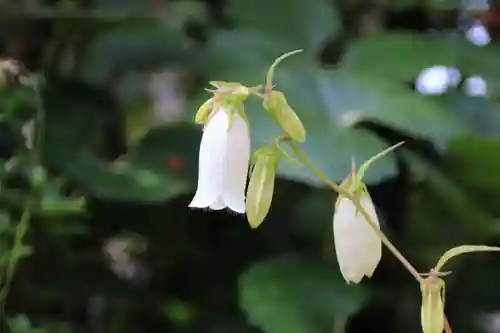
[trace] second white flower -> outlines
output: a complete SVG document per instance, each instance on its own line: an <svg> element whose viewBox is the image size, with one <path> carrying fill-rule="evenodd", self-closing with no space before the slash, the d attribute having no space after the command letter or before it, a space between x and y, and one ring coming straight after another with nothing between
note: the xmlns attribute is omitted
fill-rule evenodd
<svg viewBox="0 0 500 333"><path fill-rule="evenodd" d="M343 196L338 203L333 219L333 225L335 246L337 257L341 272L347 283L359 283L364 276L371 277L381 259L382 249L381 240L368 223L360 212L358 212L352 201ZM369 195L363 193L360 200L361 205L379 229L379 224L375 208Z"/></svg>

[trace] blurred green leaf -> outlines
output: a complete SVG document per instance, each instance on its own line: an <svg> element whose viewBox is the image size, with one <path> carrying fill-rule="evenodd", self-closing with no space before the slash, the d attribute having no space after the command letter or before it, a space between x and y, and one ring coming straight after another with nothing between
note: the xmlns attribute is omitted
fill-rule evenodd
<svg viewBox="0 0 500 333"><path fill-rule="evenodd" d="M353 69L386 79L401 81L402 82L415 80L422 69L437 65L443 65L456 66L458 61L458 52L457 47L453 44L454 40L450 38L445 38L440 35L425 36L403 32L391 32L354 40L348 47L348 50L342 59L340 65L343 68Z"/></svg>
<svg viewBox="0 0 500 333"><path fill-rule="evenodd" d="M169 62L180 61L188 56L185 46L187 41L185 36L163 24L158 20L149 18L145 19L138 19L126 24L110 29L103 33L91 43L86 52L85 62L82 66L81 72L84 80L93 83L103 84L107 83L113 73L134 70L152 70L164 65Z"/></svg>
<svg viewBox="0 0 500 333"><path fill-rule="evenodd" d="M5 211L1 210L3 211L0 211L0 234L7 231L9 229L10 225L10 218L9 214ZM0 252L1 254L1 250Z"/></svg>
<svg viewBox="0 0 500 333"><path fill-rule="evenodd" d="M185 192L186 190L186 184L180 179L171 176L166 173L158 173L145 168L137 167L127 162L120 162L113 164L107 164L100 161L91 156L82 154L70 156L65 161L61 161L59 165L60 168L68 178L78 183L81 189L96 197L104 199L146 202L155 201L164 201Z"/></svg>
<svg viewBox="0 0 500 333"><path fill-rule="evenodd" d="M469 136L457 139L451 142L443 163L444 170L473 197L481 198L481 205L496 215L500 214L500 208L497 203L500 199L500 182L496 176L500 167L500 158L498 153L500 150L500 140L489 137L480 137Z"/></svg>
<svg viewBox="0 0 500 333"><path fill-rule="evenodd" d="M92 9L98 9L102 10L106 9L116 11L120 10L125 12L129 14L145 14L149 13L153 10L159 8L154 8L154 4L158 3L160 5L165 2L161 0L159 1L135 0L92 0L88 3Z"/></svg>
<svg viewBox="0 0 500 333"><path fill-rule="evenodd" d="M205 4L197 1L175 1L171 2L157 1L136 1L130 0L125 3L121 1L98 2L93 10L97 22L107 19L118 20L117 24L104 29L91 40L86 47L84 56L78 55L84 62L78 66L82 78L88 82L106 84L113 74L135 70L150 71L169 64L185 63L190 57L190 52L194 44L186 31L187 24L192 23L208 24L208 12ZM92 18L92 10L85 17Z"/></svg>
<svg viewBox="0 0 500 333"><path fill-rule="evenodd" d="M156 172L163 173L168 172L176 177L196 183L198 168L198 153L201 136L201 130L192 123L173 123L151 129L127 154L123 159L137 166L149 169Z"/></svg>
<svg viewBox="0 0 500 333"><path fill-rule="evenodd" d="M180 131L175 130L160 142L153 140L156 145L146 152L144 143L140 141L130 154L132 160L127 160L126 156L111 164L106 158L114 140L120 139L119 135L122 130L119 113L113 99L102 90L69 82L65 85L53 84L46 106L48 110L44 154L48 164L60 171L69 179L76 182L81 189L96 197L115 200L154 201L162 201L178 195L186 191L187 187L181 171L168 166L169 160L173 167L177 166L175 158L182 159L183 150L191 151L191 156L196 156L199 143L199 133L193 125L187 132L187 139L191 134L191 139L184 141L190 144L189 148L178 144ZM197 157L190 157L190 161L183 161L182 166L197 167ZM69 204L78 206L78 202L73 201L64 203ZM175 161L170 161L169 157L173 157ZM146 141L151 139L146 135Z"/></svg>
<svg viewBox="0 0 500 333"><path fill-rule="evenodd" d="M96 87L71 80L50 81L44 94L45 118L45 136L42 141L44 158L49 165L57 164L58 160L66 158L65 154L72 154L76 152L86 152L90 151L100 156L109 154L109 147L120 131L121 127L119 110L116 102L110 92Z"/></svg>
<svg viewBox="0 0 500 333"><path fill-rule="evenodd" d="M500 179L497 175L500 168L500 140L491 138L483 137L469 136L457 139L451 142L444 160L444 168L458 181L467 188L472 190L476 189L500 191Z"/></svg>
<svg viewBox="0 0 500 333"><path fill-rule="evenodd" d="M313 189L313 192L305 193L294 209L296 218L289 222L301 235L310 237L313 239L317 239L323 237L326 235L330 236L332 243L333 241L332 227L334 210L335 193L329 189Z"/></svg>
<svg viewBox="0 0 500 333"><path fill-rule="evenodd" d="M446 0L425 1L415 0L389 0L389 6L392 11L405 11L405 10L409 11L413 9L422 7L424 6L432 10L445 10L460 9L461 5L460 1Z"/></svg>
<svg viewBox="0 0 500 333"><path fill-rule="evenodd" d="M421 70L435 65L452 66L457 68L466 75L481 75L493 88L500 89L500 65L496 60L500 55L500 46L493 43L480 47L471 43L464 38L455 34L443 33L428 35L399 32L391 32L355 40L349 45L348 50L340 63L340 67L365 73L382 78L401 82L412 81L416 79Z"/></svg>
<svg viewBox="0 0 500 333"><path fill-rule="evenodd" d="M450 177L434 165L418 156L407 151L403 153L403 157L410 167L413 174L418 174L421 180L420 185L412 192L409 209L409 220L405 243L408 252L414 252L415 256L424 261L427 266L431 267L439 256L447 249L458 244L471 243L481 243L493 235L499 232L492 215L472 196Z"/></svg>
<svg viewBox="0 0 500 333"><path fill-rule="evenodd" d="M187 302L180 299L169 299L162 307L162 311L165 316L176 325L180 327L185 328L189 327L193 322L197 314L196 308L191 304Z"/></svg>
<svg viewBox="0 0 500 333"><path fill-rule="evenodd" d="M8 322L9 329L14 333L31 333L37 331L32 328L32 327L29 319L24 315L20 315L12 318L9 318L7 322Z"/></svg>
<svg viewBox="0 0 500 333"><path fill-rule="evenodd" d="M317 47L329 37L333 35L337 35L341 30L341 21L338 13L336 9L329 0L313 0L306 3L299 0L289 0L285 3L272 5L266 0L243 1L239 0L230 0L228 3L230 16L238 27L252 29L258 26L258 30L269 38L278 40L285 36L290 48L287 52L297 48L306 48Z"/></svg>
<svg viewBox="0 0 500 333"><path fill-rule="evenodd" d="M42 214L54 216L55 215L69 215L78 214L84 212L85 204L86 203L85 198L75 198L65 197L61 196L59 192L45 190L42 196L42 198L39 204L40 205L39 209Z"/></svg>
<svg viewBox="0 0 500 333"><path fill-rule="evenodd" d="M465 120L476 135L484 137L500 137L500 104L491 100L484 98L467 96L456 91L441 96L437 96L433 98L436 102L450 110L454 110L456 112ZM462 141L459 137L457 140ZM453 142L449 144L453 146Z"/></svg>
<svg viewBox="0 0 500 333"><path fill-rule="evenodd" d="M344 324L346 319L360 308L365 298L365 294L360 286L350 286L346 285L339 273L331 264L313 259L289 256L257 263L240 277L240 304L250 321L261 328L267 333L314 333L331 332L334 328Z"/></svg>
<svg viewBox="0 0 500 333"><path fill-rule="evenodd" d="M415 7L416 4L418 4L418 0L390 0L389 3L390 9L393 11L402 11L407 10L411 8Z"/></svg>

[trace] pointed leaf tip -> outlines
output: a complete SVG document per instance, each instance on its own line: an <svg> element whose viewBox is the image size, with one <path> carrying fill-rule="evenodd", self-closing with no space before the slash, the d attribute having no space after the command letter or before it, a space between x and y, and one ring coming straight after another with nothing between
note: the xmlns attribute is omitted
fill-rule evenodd
<svg viewBox="0 0 500 333"><path fill-rule="evenodd" d="M268 93L272 90L273 86L272 82L274 74L274 72L279 63L280 63L287 58L303 51L303 49L298 49L284 54L277 58L270 67L268 71L267 77L266 92Z"/></svg>
<svg viewBox="0 0 500 333"><path fill-rule="evenodd" d="M365 174L368 169L374 162L388 154L404 144L406 142L402 141L386 149L372 157L364 163L363 164L360 168L357 174L357 178L360 182L362 180Z"/></svg>
<svg viewBox="0 0 500 333"><path fill-rule="evenodd" d="M475 252L495 252L500 251L500 247L487 246L483 245L463 245L447 250L443 255L438 262L435 267L435 272L439 272L442 267L446 264L446 262L452 258L463 254Z"/></svg>

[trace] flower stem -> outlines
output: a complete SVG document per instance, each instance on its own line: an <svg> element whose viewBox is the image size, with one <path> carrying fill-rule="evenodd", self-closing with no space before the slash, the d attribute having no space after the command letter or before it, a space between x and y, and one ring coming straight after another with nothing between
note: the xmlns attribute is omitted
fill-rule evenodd
<svg viewBox="0 0 500 333"><path fill-rule="evenodd" d="M32 217L32 213L35 197L35 190L37 189L32 188L27 195L22 213L18 224L15 229L14 242L9 258L5 274L5 280L0 289L0 316L5 316L5 311L6 301L12 284L16 269L23 254L24 240L30 226L30 221ZM35 136L35 145L31 148L30 152L33 162L37 165L41 165L41 159L42 142L44 134L45 118L45 112L43 104L42 94L40 88L40 77L36 76L30 83L34 93L34 105L36 109Z"/></svg>
<svg viewBox="0 0 500 333"><path fill-rule="evenodd" d="M5 282L3 286L0 291L0 302L3 309L4 305L11 286L16 268L19 262L19 257L23 247L24 247L23 241L28 229L31 216L31 211L32 201L28 199L18 225L16 228L14 239L14 243L9 257L9 260L5 275Z"/></svg>
<svg viewBox="0 0 500 333"><path fill-rule="evenodd" d="M337 184L329 179L323 172L316 167L314 165L295 142L288 141L292 148L297 158L307 167L321 180L341 195L351 200L366 221L384 244L402 264L411 275L419 282L422 280L420 275L416 269L413 266L404 256L391 242L379 228L370 216L362 206L359 200L348 191L342 188Z"/></svg>

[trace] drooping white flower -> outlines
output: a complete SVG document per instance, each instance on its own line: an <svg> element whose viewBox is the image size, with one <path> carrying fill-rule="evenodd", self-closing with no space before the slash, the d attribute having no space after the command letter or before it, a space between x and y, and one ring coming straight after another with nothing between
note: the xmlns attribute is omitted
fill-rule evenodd
<svg viewBox="0 0 500 333"><path fill-rule="evenodd" d="M340 268L342 274L347 283L359 283L364 276L371 277L381 259L382 251L382 245L380 239L356 208L352 201L344 197L339 199L333 219L334 240L337 258ZM379 228L379 223L373 202L368 194L362 194L360 201L362 206Z"/></svg>
<svg viewBox="0 0 500 333"><path fill-rule="evenodd" d="M450 72L448 67L439 65L437 66L430 67L422 70L417 78L415 87L418 92L425 95L436 95L443 94L447 90L449 86L452 81L450 78Z"/></svg>
<svg viewBox="0 0 500 333"><path fill-rule="evenodd" d="M245 213L245 190L247 179L250 154L250 139L248 126L244 119L237 113L225 108L215 109L205 125L199 151L199 167L197 191L189 207L196 208L204 208L208 207L214 210L219 210L227 207L236 212Z"/></svg>
<svg viewBox="0 0 500 333"><path fill-rule="evenodd" d="M486 96L487 92L487 86L486 82L482 77L478 76L472 76L468 78L467 78L464 83L464 88L465 92L468 96L477 97L482 97Z"/></svg>
<svg viewBox="0 0 500 333"><path fill-rule="evenodd" d="M489 44L491 40L490 36L486 28L480 21L476 21L472 27L466 32L466 38L475 45L482 46Z"/></svg>

